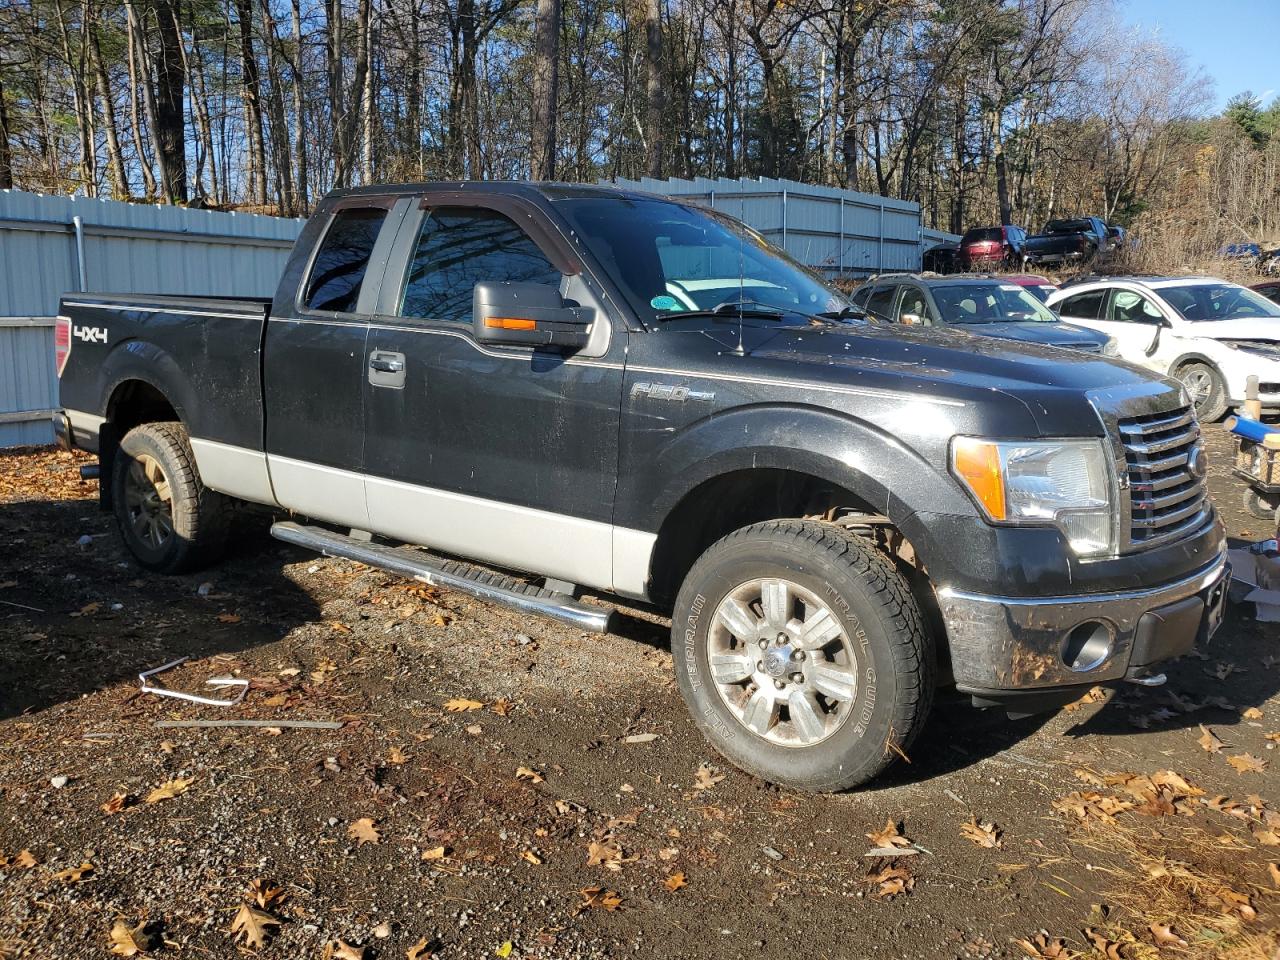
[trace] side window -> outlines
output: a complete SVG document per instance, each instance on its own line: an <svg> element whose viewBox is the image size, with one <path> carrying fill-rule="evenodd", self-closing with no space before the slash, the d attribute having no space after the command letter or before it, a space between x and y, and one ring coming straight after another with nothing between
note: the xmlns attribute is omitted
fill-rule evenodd
<svg viewBox="0 0 1280 960"><path fill-rule="evenodd" d="M1162 314L1151 302L1139 294L1132 291L1120 289L1113 292L1108 313L1109 319L1116 322L1139 322L1152 323L1162 320Z"/></svg>
<svg viewBox="0 0 1280 960"><path fill-rule="evenodd" d="M1095 320L1099 319L1100 309L1106 294L1106 290L1097 290L1069 297L1060 303L1057 308L1059 315L1065 318Z"/></svg>
<svg viewBox="0 0 1280 960"><path fill-rule="evenodd" d="M897 287L891 284L877 287L871 295L867 303L867 312L874 317L881 320L889 320L890 318L893 300Z"/></svg>
<svg viewBox="0 0 1280 960"><path fill-rule="evenodd" d="M373 247L387 214L386 209L361 207L338 210L330 224L314 259L304 298L304 305L307 309L347 312L355 310Z"/></svg>
<svg viewBox="0 0 1280 960"><path fill-rule="evenodd" d="M914 286L905 286L894 318L896 322L903 323L903 315L913 315L917 318L915 322L921 324L929 323L928 309L923 291Z"/></svg>
<svg viewBox="0 0 1280 960"><path fill-rule="evenodd" d="M399 312L401 316L447 321L470 322L473 286L479 281L533 282L559 286L562 275L526 233L509 218L498 212L480 208L436 207L424 217L414 254L409 265Z"/></svg>
<svg viewBox="0 0 1280 960"><path fill-rule="evenodd" d="M852 305L861 310L865 310L868 299L872 291L871 285L864 285L855 292L851 301Z"/></svg>

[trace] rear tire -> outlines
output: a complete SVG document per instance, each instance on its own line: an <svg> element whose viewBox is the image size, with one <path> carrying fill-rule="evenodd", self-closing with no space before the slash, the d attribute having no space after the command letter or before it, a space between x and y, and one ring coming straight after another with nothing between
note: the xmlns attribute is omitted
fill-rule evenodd
<svg viewBox="0 0 1280 960"><path fill-rule="evenodd" d="M146 423L129 431L122 440L113 462L112 491L114 513L126 546L142 566L159 573L176 574L191 571L218 560L226 548L231 512L230 499L203 486L184 426L179 422Z"/></svg>
<svg viewBox="0 0 1280 960"><path fill-rule="evenodd" d="M1194 406L1197 417L1201 422L1215 422L1221 419L1228 409L1228 402L1225 385L1221 375L1212 365L1194 360L1178 368L1176 376L1185 388Z"/></svg>
<svg viewBox="0 0 1280 960"><path fill-rule="evenodd" d="M879 775L908 750L928 716L934 691L935 658L924 621L906 582L889 561L864 540L834 525L803 520L779 520L748 526L725 537L703 553L683 582L673 617L672 648L678 685L702 734L732 763L767 781L809 791L838 791L864 783Z"/></svg>

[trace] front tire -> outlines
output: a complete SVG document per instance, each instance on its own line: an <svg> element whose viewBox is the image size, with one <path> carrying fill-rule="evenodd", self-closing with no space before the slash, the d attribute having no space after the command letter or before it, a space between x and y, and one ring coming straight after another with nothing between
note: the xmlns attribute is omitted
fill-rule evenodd
<svg viewBox="0 0 1280 960"><path fill-rule="evenodd" d="M812 521L782 520L753 525L732 533L710 547L694 565L680 591L672 622L672 648L678 685L702 734L731 762L764 780L803 790L838 791L864 783L879 775L909 748L925 721L933 698L935 660L923 619L906 582L889 561L862 539L834 525Z"/></svg>
<svg viewBox="0 0 1280 960"><path fill-rule="evenodd" d="M1177 378L1183 385L1193 403L1197 417L1202 422L1216 422L1226 413L1228 406L1225 384L1220 373L1211 365L1196 360L1180 367L1177 372Z"/></svg>
<svg viewBox="0 0 1280 960"><path fill-rule="evenodd" d="M230 500L223 495L206 488L201 481L186 429L180 422L147 423L129 431L122 440L113 463L112 494L115 517L126 546L143 567L163 574L178 574L203 567L217 560L224 552L229 532Z"/></svg>

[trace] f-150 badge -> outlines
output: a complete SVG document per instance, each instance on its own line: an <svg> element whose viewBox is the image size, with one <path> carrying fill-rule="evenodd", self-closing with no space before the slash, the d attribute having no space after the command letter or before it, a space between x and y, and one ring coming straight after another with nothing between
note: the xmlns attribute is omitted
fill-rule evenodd
<svg viewBox="0 0 1280 960"><path fill-rule="evenodd" d="M644 398L677 402L694 401L712 401L715 396L714 392L693 390L686 386L645 382L639 382L634 385L630 392L631 399Z"/></svg>

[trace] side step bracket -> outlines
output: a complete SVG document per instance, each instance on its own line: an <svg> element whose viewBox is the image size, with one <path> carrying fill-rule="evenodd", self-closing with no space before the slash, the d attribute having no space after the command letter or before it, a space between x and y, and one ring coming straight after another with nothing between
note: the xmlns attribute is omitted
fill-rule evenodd
<svg viewBox="0 0 1280 960"><path fill-rule="evenodd" d="M567 596L456 561L448 561L415 552L357 539L319 527L284 521L272 524L271 535L277 539L329 556L342 557L426 583L459 591L480 599L564 622L582 630L598 633L608 632L612 610L583 603Z"/></svg>

